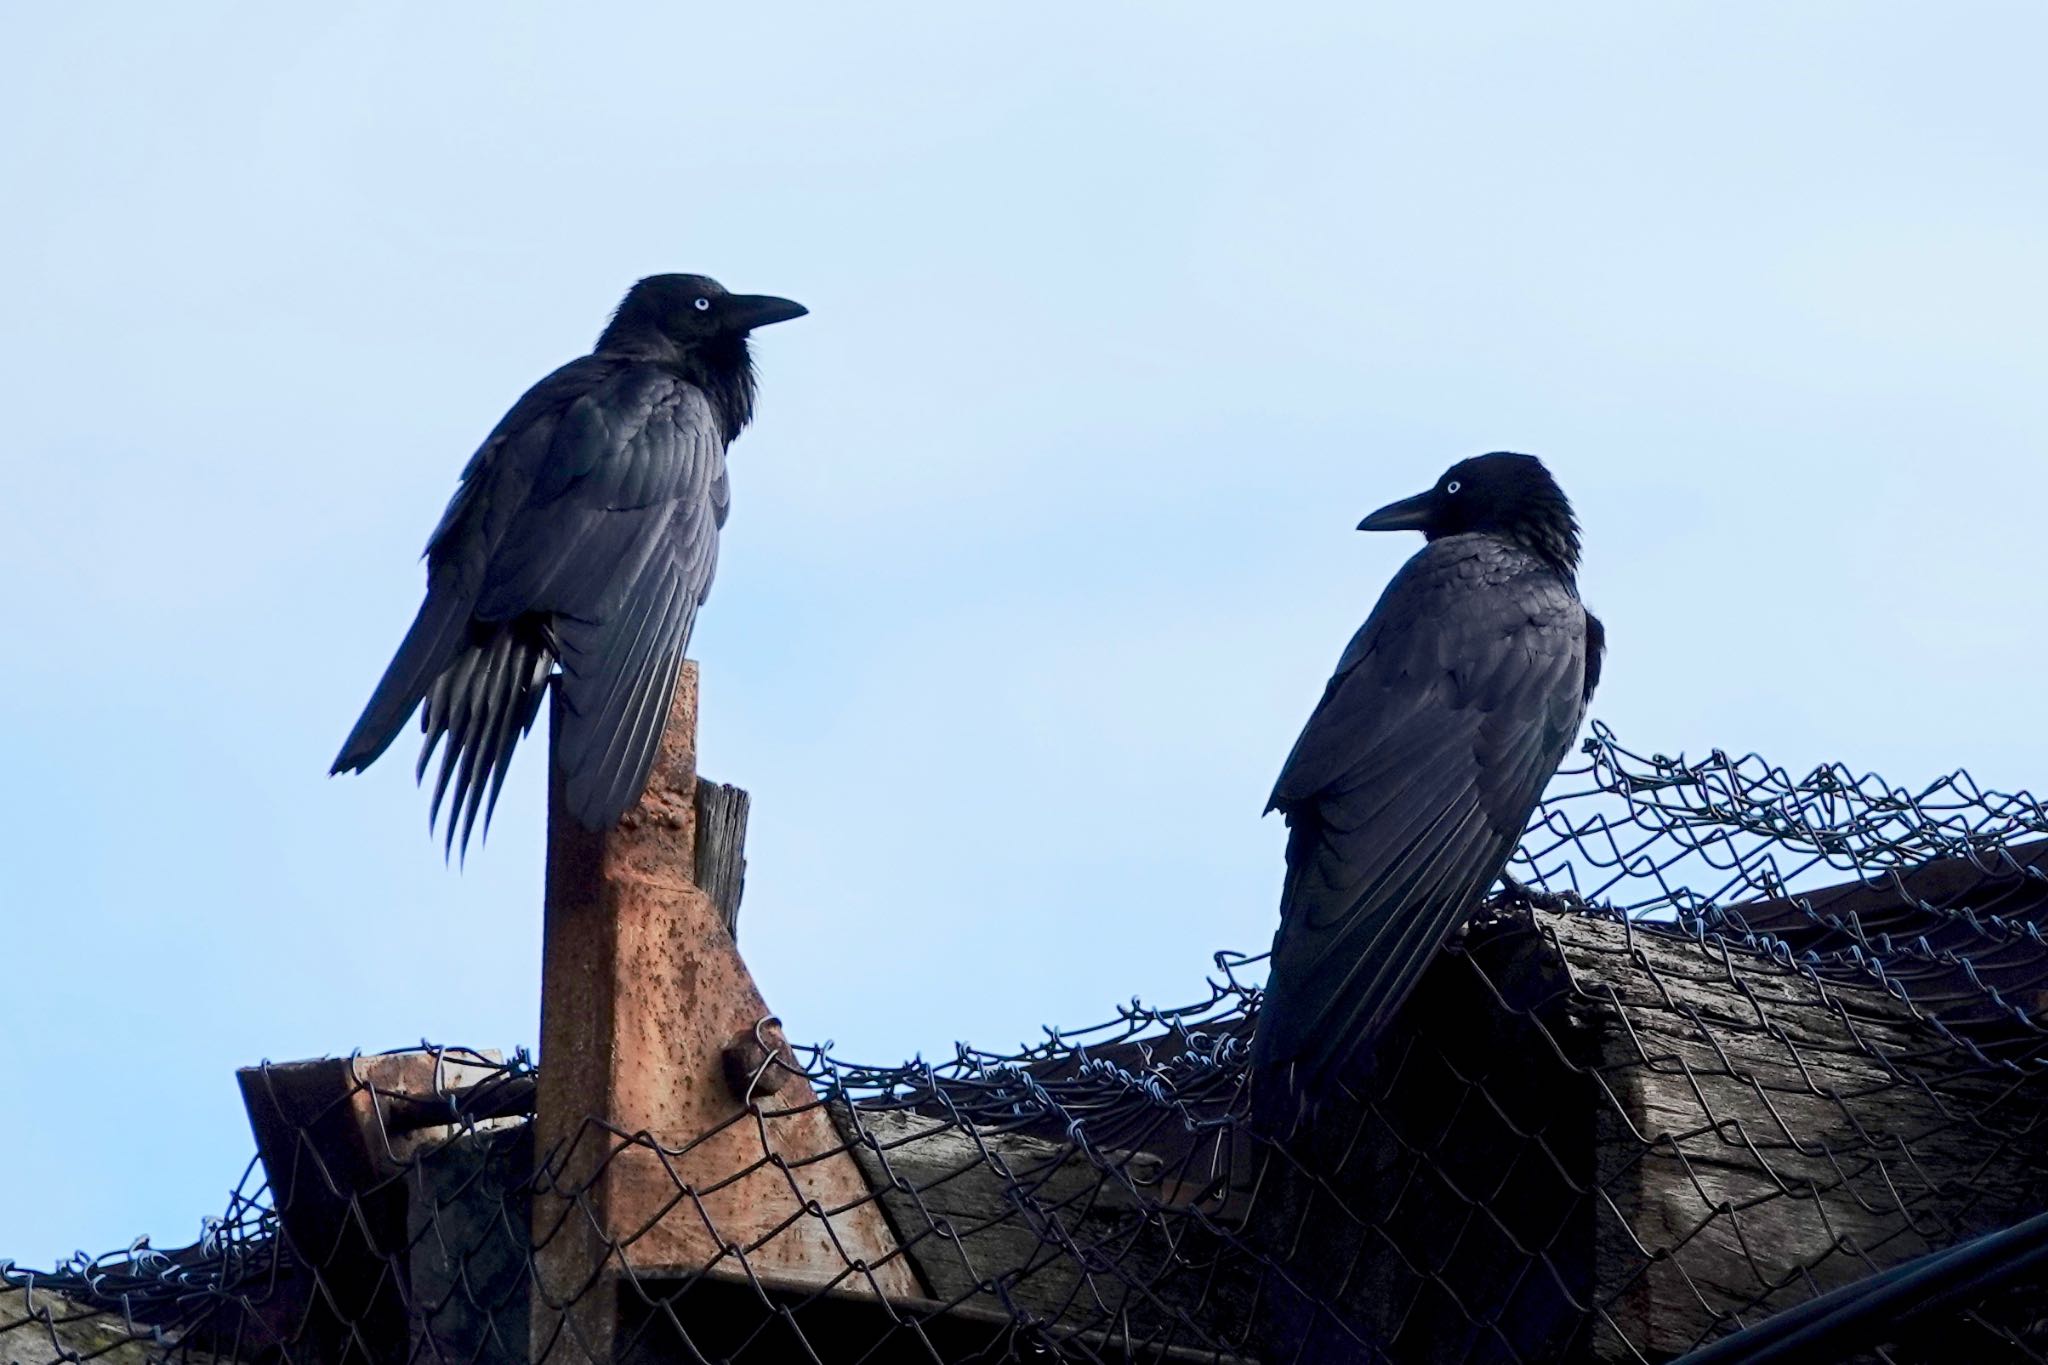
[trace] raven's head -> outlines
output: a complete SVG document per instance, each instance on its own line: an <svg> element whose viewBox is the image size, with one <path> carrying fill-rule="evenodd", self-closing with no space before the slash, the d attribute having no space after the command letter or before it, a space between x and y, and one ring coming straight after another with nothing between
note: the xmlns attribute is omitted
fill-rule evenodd
<svg viewBox="0 0 2048 1365"><path fill-rule="evenodd" d="M701 388L709 397L728 442L751 420L754 400L754 377L747 337L756 328L806 315L807 308L777 296L733 294L707 276L666 273L641 279L630 289L599 340L597 352L667 365Z"/></svg>
<svg viewBox="0 0 2048 1365"><path fill-rule="evenodd" d="M707 276L665 273L641 279L626 294L598 346L604 350L609 342L634 339L651 341L657 338L684 352L741 342L756 328L806 315L804 306L776 296L733 294Z"/></svg>
<svg viewBox="0 0 2048 1365"><path fill-rule="evenodd" d="M1495 452L1459 462L1444 473L1430 490L1379 509L1358 524L1365 531L1420 530L1429 539L1467 533L1491 534L1510 540L1550 560L1567 573L1575 571L1580 555L1579 527L1568 499L1540 460L1530 455Z"/></svg>

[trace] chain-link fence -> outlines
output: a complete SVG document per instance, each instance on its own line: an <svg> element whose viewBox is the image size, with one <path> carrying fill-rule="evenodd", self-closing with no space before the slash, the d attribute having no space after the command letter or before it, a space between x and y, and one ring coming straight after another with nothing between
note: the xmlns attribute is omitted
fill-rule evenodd
<svg viewBox="0 0 2048 1365"><path fill-rule="evenodd" d="M2048 1275L2002 1241L1922 1294L1923 1271L1884 1272L2047 1211L2048 812L2033 798L1980 791L1961 773L1913 793L1831 767L1797 778L1754 757L1691 762L1632 754L1597 727L1582 763L1559 776L1503 886L1411 997L1368 1088L1276 1147L1247 1133L1244 1071L1263 959L1227 953L1190 1005L1129 1009L1016 1054L961 1049L943 1064L875 1067L800 1048L785 1078L773 1036L728 1084L752 1100L683 1143L591 1121L536 1152L533 1072L526 1062L446 1049L248 1071L242 1079L262 1157L199 1244L170 1254L143 1247L34 1272L10 1265L0 1303L0 1357L21 1362L92 1359L874 1361L1665 1361L1820 1299L1814 1319L1873 1285L1891 1296L1828 1349L1888 1360L2048 1360Z"/></svg>

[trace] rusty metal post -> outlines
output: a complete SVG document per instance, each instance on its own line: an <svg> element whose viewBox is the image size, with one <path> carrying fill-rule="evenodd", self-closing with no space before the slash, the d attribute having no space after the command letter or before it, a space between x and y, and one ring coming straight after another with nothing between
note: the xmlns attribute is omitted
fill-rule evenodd
<svg viewBox="0 0 2048 1365"><path fill-rule="evenodd" d="M586 832L562 809L560 773L551 771L536 1150L540 1173L533 1211L536 1274L531 1341L535 1361L609 1361L616 1350L618 1276L710 1274L866 1290L865 1274L846 1275L851 1261L868 1263L885 1293L915 1295L918 1288L857 1166L804 1078L765 1076L751 1088L762 1115L750 1117L728 1082L728 1047L771 1015L734 946L720 910L695 883L697 671L687 663L647 790L615 830Z"/></svg>

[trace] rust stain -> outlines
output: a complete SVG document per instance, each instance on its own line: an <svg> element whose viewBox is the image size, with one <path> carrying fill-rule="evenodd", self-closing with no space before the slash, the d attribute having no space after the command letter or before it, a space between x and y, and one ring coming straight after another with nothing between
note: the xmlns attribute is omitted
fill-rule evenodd
<svg viewBox="0 0 2048 1365"><path fill-rule="evenodd" d="M617 1247L637 1270L693 1270L716 1262L727 1245L744 1246L752 1269L796 1282L865 1290L867 1277L848 1268L866 1265L887 1294L913 1296L920 1290L858 1168L805 1078L795 1068L778 1028L761 1027L778 1051L773 1060L754 1033L771 1015L712 902L694 885L697 679L694 663L685 667L648 792L629 818L607 834L585 832L551 800L536 1150L556 1153L555 1188L586 1189L591 1218L564 1218L566 1199L537 1198L534 1215L540 1270L549 1289L580 1282ZM596 1116L662 1147L591 1141L585 1121ZM737 1088L752 1090L759 1117L749 1115L731 1080L733 1046L753 1049ZM587 1341L608 1341L605 1321L579 1325ZM745 1274L729 1257L718 1270ZM816 1209L845 1208L828 1222Z"/></svg>

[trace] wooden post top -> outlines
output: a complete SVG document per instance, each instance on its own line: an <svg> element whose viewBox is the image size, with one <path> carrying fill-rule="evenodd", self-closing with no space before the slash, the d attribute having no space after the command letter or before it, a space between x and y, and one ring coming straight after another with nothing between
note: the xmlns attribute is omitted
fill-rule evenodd
<svg viewBox="0 0 2048 1365"><path fill-rule="evenodd" d="M563 809L560 773L551 767L536 1150L542 1177L533 1215L537 1266L544 1282L535 1300L534 1349L538 1360L562 1331L560 1302L605 1273L756 1275L802 1284L914 1296L919 1288L846 1144L805 1078L734 1046L772 1034L769 1010L740 957L722 911L695 882L697 670L686 663L645 794L612 831L586 831ZM572 1324L582 1346L566 1359L607 1355L610 1328L601 1316ZM753 1077L751 1110L727 1077L738 1067Z"/></svg>

